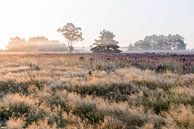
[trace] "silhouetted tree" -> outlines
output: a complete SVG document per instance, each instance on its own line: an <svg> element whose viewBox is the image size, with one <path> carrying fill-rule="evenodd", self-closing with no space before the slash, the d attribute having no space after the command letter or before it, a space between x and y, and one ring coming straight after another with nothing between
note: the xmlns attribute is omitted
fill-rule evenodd
<svg viewBox="0 0 194 129"><path fill-rule="evenodd" d="M73 43L78 41L82 41L83 40L82 35L81 28L79 27L74 27L76 26L72 23L67 23L67 24L62 27L63 28L58 29L58 32L62 33L62 34L67 41L68 43L67 48L68 46L69 52L70 53L71 53L73 49Z"/></svg>
<svg viewBox="0 0 194 129"><path fill-rule="evenodd" d="M115 39L114 41L115 35L111 32L106 30L102 30L104 31L100 32L100 35L98 40L95 40L94 47L91 48L91 51L94 53L120 53L121 51L120 49L119 51L119 46L117 45L118 43Z"/></svg>

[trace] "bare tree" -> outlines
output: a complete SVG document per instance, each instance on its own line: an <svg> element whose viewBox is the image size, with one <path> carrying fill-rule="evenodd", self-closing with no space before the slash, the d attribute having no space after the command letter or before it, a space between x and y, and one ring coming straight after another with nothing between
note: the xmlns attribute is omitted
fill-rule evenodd
<svg viewBox="0 0 194 129"><path fill-rule="evenodd" d="M76 42L81 41L83 40L82 35L81 28L79 27L74 27L76 26L72 23L67 23L67 24L63 26L64 27L58 29L58 32L62 33L62 34L67 41L68 45L67 43L68 50L69 48L69 53L71 53L73 49L73 43Z"/></svg>

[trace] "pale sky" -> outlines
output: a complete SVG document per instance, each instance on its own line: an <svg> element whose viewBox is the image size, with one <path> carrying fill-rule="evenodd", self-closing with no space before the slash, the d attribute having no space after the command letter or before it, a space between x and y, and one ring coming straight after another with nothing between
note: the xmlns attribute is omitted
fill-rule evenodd
<svg viewBox="0 0 194 129"><path fill-rule="evenodd" d="M73 22L76 26L80 26L83 31L83 36L85 40L79 43L76 43L76 46L88 46L92 44L99 34L102 29L106 29L112 31L116 36L116 40L120 41L120 46L127 46L131 43L144 38L146 35L159 34L180 34L184 37L189 48L194 48L194 0L0 0L0 47L4 46L9 41L10 37L20 36L27 39L34 36L45 36L52 40L60 40L61 42L65 42L62 36L56 30L68 22Z"/></svg>

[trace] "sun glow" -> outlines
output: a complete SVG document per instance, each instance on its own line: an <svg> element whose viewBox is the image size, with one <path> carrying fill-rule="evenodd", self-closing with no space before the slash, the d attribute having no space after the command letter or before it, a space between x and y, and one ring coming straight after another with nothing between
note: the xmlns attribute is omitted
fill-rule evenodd
<svg viewBox="0 0 194 129"><path fill-rule="evenodd" d="M64 43L65 41L62 36L58 32L57 34L57 29L63 25L68 22L72 22L76 25L81 27L83 31L84 41L80 44L82 45L76 44L78 46L90 46L94 41L94 40L102 29L108 29L116 34L116 38L119 42L121 46L128 46L130 42L131 44L138 40L143 39L146 35L159 34L180 34L184 36L189 48L194 48L194 39L193 37L194 33L192 29L194 28L194 0L187 0L183 1L179 0L171 0L173 1L165 0L145 0L124 0L120 1L114 0L85 0L81 1L75 0L15 0L5 0L0 2L0 16L1 20L0 29L0 47L3 48L7 43L11 37L19 36L19 37L27 39L30 37L39 36L44 36L50 39L59 40Z"/></svg>

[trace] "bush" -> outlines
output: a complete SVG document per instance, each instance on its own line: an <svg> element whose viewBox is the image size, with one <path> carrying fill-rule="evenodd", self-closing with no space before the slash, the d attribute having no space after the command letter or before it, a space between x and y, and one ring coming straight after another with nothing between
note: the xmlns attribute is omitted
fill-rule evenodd
<svg viewBox="0 0 194 129"><path fill-rule="evenodd" d="M48 124L51 125L55 125L55 123L58 127L63 128L67 125L67 121L62 117L62 114L58 114L52 113L48 118Z"/></svg>
<svg viewBox="0 0 194 129"><path fill-rule="evenodd" d="M133 86L129 84L107 84L101 85L95 84L97 85L83 86L75 86L67 87L65 88L69 91L73 91L78 93L84 96L86 95L90 95L99 96L112 101L115 100L117 102L122 101L126 101L128 98L128 96L134 93L138 92L138 90Z"/></svg>
<svg viewBox="0 0 194 129"><path fill-rule="evenodd" d="M87 103L81 103L80 105L79 103L74 112L74 114L79 115L80 118L81 116L81 119L85 120L91 124L96 124L104 121L104 117L103 114L98 111L97 112L96 105Z"/></svg>
<svg viewBox="0 0 194 129"><path fill-rule="evenodd" d="M132 117L131 115L127 121L127 129L139 129L139 127L142 127L146 121L147 120L143 117L139 115L132 115Z"/></svg>
<svg viewBox="0 0 194 129"><path fill-rule="evenodd" d="M1 107L0 114L0 119L3 124L4 125L10 117L17 117L15 118L25 117L26 119L25 123L25 127L26 127L32 123L38 120L43 119L46 115L46 113L44 111L36 109L36 108L31 107L31 106L21 102L22 103L12 103L8 105L6 106L8 107Z"/></svg>
<svg viewBox="0 0 194 129"><path fill-rule="evenodd" d="M142 104L146 107L144 108L150 109L150 108L157 114L159 114L164 111L168 111L169 110L171 102L172 102L169 96L162 91L159 91L157 88L155 91L149 90L149 92L147 91L149 93L144 92L142 99Z"/></svg>
<svg viewBox="0 0 194 129"><path fill-rule="evenodd" d="M61 107L63 111L64 111L68 113L70 112L70 109L68 104L66 104L68 103L63 100L65 99L63 99L59 96L55 94L53 94L48 98L49 100L48 101L52 109L53 109L57 107Z"/></svg>
<svg viewBox="0 0 194 129"><path fill-rule="evenodd" d="M12 80L7 80L9 81L0 81L0 93L0 97L2 97L1 95L5 95L9 93L20 93L26 95L30 94L29 93L28 90L29 84L24 82L20 83L17 82Z"/></svg>
<svg viewBox="0 0 194 129"><path fill-rule="evenodd" d="M163 73L167 71L167 66L165 65L159 65L157 66L155 71L158 73Z"/></svg>
<svg viewBox="0 0 194 129"><path fill-rule="evenodd" d="M168 100L164 99L159 99L159 100L153 103L153 109L156 114L158 114L162 112L163 111L168 111L170 107L170 102Z"/></svg>

